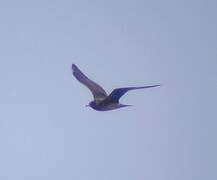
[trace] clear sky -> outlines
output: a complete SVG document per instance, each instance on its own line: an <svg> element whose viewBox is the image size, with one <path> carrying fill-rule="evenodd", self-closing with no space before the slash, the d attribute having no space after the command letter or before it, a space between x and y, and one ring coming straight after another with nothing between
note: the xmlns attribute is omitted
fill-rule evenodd
<svg viewBox="0 0 217 180"><path fill-rule="evenodd" d="M7 180L147 180L217 180L217 174L217 93L217 1L213 0L136 0L78 1L70 0L54 1L48 0L26 1L22 0L16 1L0 1L0 110L0 180ZM93 99L91 93L72 76L70 67L73 62L81 68L87 75L105 88L108 92L117 87L162 84L162 87L129 92L121 99L122 103L133 104L133 107L107 112L98 112L84 106Z"/></svg>

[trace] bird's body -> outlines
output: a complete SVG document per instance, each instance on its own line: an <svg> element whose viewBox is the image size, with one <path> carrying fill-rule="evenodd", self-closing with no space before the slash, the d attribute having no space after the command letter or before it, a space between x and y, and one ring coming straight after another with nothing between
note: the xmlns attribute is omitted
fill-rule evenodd
<svg viewBox="0 0 217 180"><path fill-rule="evenodd" d="M106 111L113 110L124 107L130 106L132 105L125 105L118 103L110 102L106 102L106 100L99 103L94 102L96 101L91 101L89 104L89 106L93 108L94 110L101 111Z"/></svg>
<svg viewBox="0 0 217 180"><path fill-rule="evenodd" d="M121 104L119 103L119 99L127 92L131 90L139 89L150 88L160 86L160 85L147 86L135 87L130 87L120 88L114 89L108 96L104 89L93 81L91 80L81 72L81 70L74 64L72 64L72 68L73 74L77 80L89 88L92 93L94 97L94 100L90 102L88 106L92 107L94 110L101 111L105 111L117 109L119 108L131 106L132 105L127 105Z"/></svg>

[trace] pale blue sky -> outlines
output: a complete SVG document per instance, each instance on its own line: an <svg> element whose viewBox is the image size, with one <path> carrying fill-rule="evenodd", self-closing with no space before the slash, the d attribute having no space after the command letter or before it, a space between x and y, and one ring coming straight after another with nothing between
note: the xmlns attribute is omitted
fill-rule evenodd
<svg viewBox="0 0 217 180"><path fill-rule="evenodd" d="M217 2L213 0L147 1L142 0L76 1L41 1L0 1L0 80L1 84L0 95L0 180L129 180L217 180L217 115L216 111L217 101ZM75 63L91 78L100 84L109 92L115 87L146 85L159 83L164 85L160 88L141 90L130 92L121 99L122 103L133 104L133 107L109 112L97 112L89 108L84 107L92 98L91 93L71 76L71 63Z"/></svg>

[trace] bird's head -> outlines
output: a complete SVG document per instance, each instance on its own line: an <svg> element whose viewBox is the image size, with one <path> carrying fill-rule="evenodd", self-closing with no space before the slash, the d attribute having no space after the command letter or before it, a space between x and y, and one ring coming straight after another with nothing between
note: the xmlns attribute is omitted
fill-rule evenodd
<svg viewBox="0 0 217 180"><path fill-rule="evenodd" d="M88 102L90 103L86 105L86 107L90 107L94 108L96 106L96 102L94 101L90 101L92 102Z"/></svg>

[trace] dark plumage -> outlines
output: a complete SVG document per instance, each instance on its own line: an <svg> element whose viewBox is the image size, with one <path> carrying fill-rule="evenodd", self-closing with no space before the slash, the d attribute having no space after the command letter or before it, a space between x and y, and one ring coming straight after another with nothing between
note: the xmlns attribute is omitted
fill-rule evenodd
<svg viewBox="0 0 217 180"><path fill-rule="evenodd" d="M130 106L132 105L127 105L121 104L119 103L119 99L127 92L131 90L139 89L150 88L160 86L160 85L145 86L137 87L133 87L117 88L112 91L111 94L107 95L107 94L103 88L93 81L89 79L86 75L84 75L78 67L74 64L72 64L72 68L73 74L77 80L86 86L92 92L94 99L94 100L90 102L88 106L89 106L96 110L100 111L104 111L116 109L124 107Z"/></svg>

